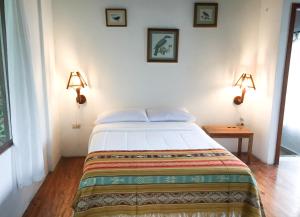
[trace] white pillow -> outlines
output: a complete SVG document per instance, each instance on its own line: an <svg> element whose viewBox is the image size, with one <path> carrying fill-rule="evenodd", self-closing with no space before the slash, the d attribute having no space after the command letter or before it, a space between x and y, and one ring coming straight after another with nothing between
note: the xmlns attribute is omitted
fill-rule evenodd
<svg viewBox="0 0 300 217"><path fill-rule="evenodd" d="M164 122L162 121L171 122L192 122L196 120L196 118L190 113L185 109L175 108L152 108L146 110L149 121L154 122Z"/></svg>
<svg viewBox="0 0 300 217"><path fill-rule="evenodd" d="M132 108L130 109L122 109L109 111L105 112L97 117L97 119L95 122L95 124L111 123L118 122L147 122L148 120L146 113L144 109L136 109Z"/></svg>

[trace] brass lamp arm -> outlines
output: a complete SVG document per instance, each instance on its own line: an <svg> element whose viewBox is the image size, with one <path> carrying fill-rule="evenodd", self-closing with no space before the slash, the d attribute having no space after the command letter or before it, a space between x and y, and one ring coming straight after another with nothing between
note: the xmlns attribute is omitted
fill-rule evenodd
<svg viewBox="0 0 300 217"><path fill-rule="evenodd" d="M243 88L242 93L242 95L240 96L236 96L234 99L234 103L237 105L241 105L239 104L243 103L244 97L246 92L246 88Z"/></svg>
<svg viewBox="0 0 300 217"><path fill-rule="evenodd" d="M77 95L76 99L77 103L82 104L84 104L86 101L86 97L85 96L80 94L80 88L76 88Z"/></svg>

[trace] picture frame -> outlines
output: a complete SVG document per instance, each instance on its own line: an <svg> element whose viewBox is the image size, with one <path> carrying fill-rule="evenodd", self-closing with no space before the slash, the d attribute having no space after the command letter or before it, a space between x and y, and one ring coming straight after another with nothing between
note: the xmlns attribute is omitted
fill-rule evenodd
<svg viewBox="0 0 300 217"><path fill-rule="evenodd" d="M194 8L194 22L193 26L196 27L217 27L218 17L218 3L195 3Z"/></svg>
<svg viewBox="0 0 300 217"><path fill-rule="evenodd" d="M126 27L127 25L127 10L123 8L108 8L104 11L106 11L106 26L109 27Z"/></svg>
<svg viewBox="0 0 300 217"><path fill-rule="evenodd" d="M147 41L147 62L163 62L174 63L178 62L178 51L179 33L179 29L174 29L154 28L148 28Z"/></svg>

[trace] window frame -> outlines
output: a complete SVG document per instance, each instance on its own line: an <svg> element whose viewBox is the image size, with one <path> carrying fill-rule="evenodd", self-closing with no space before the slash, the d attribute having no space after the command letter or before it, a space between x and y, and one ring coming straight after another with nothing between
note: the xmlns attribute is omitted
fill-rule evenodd
<svg viewBox="0 0 300 217"><path fill-rule="evenodd" d="M0 155L6 151L8 149L13 146L13 141L11 138L9 141L0 146Z"/></svg>
<svg viewBox="0 0 300 217"><path fill-rule="evenodd" d="M4 51L2 59L3 61L3 66L5 85L5 91L7 107L8 124L9 128L10 135L10 139L2 145L0 147L0 155L13 146L13 142L11 128L10 106L9 95L8 81L7 58L7 45L6 34L5 15L4 4L4 0L0 0L0 5L1 19L0 28L2 29L3 39L3 51Z"/></svg>

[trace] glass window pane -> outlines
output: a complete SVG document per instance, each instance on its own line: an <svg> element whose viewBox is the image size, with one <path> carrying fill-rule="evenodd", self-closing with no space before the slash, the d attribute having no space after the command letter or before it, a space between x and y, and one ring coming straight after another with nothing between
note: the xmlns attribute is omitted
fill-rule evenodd
<svg viewBox="0 0 300 217"><path fill-rule="evenodd" d="M0 7L1 5L0 12L0 147L6 143L11 139L9 121L9 111L8 94L6 71L6 60L5 39L4 35L5 37L4 10L4 5L2 0L0 0Z"/></svg>
<svg viewBox="0 0 300 217"><path fill-rule="evenodd" d="M8 123L8 117L7 104L5 88L5 82L4 84L3 76L0 76L1 77L0 86L0 146L9 141L10 139L10 131ZM3 70L0 69L0 73L3 73Z"/></svg>

